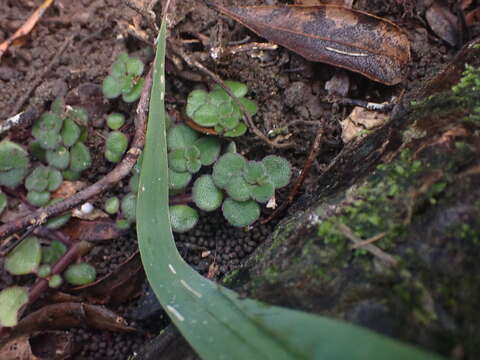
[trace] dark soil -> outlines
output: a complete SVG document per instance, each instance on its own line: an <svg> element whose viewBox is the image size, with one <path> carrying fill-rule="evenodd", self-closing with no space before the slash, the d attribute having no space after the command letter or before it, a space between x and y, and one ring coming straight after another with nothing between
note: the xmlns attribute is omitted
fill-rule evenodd
<svg viewBox="0 0 480 360"><path fill-rule="evenodd" d="M103 147L106 131L103 120L111 111L121 111L129 117L124 132L134 135L133 119L135 107L104 99L98 87L118 54L125 50L147 62L153 57L151 47L128 32L128 24L135 24L153 39L155 35L149 30L147 21L120 0L89 0L73 1L59 0L52 5L20 47L11 47L0 61L0 119L5 119L22 110L33 108L40 113L49 109L51 103L58 95L66 95L67 104L85 106L90 113L92 124L88 143L94 155L93 165L82 180L91 183L108 173L114 167L103 159ZM184 50L224 79L233 79L249 84L248 96L260 106L254 122L265 135L277 130L295 145L287 150L273 150L250 133L238 142L239 150L250 159L257 159L273 152L290 160L297 175L302 168L319 122L324 121L325 133L320 152L302 191L304 195L290 211L305 207L311 193L317 190L317 179L343 147L339 122L350 112L351 108L330 101L325 86L326 81L342 70L325 64L309 62L285 48L254 53L246 52L214 62L208 55L208 43L214 39L221 25L220 38L223 43L242 41L247 37L252 41L264 41L240 25L215 13L198 0L179 1L172 37L185 41ZM394 1L360 0L354 7L394 21L405 29L412 43L412 60L407 80L398 86L388 87L368 80L357 74L347 72L351 85L348 97L381 103L401 95L402 91L414 88L454 56L457 50L444 43L432 33L426 24L421 9L410 6L414 1ZM180 253L199 272L206 275L214 268L213 278L217 279L237 268L270 234L279 218L267 225L256 226L249 231L229 227L218 213L203 216L200 225L190 232L176 237ZM133 299L119 306L107 306L138 328L138 332L126 334L88 329L73 329L76 350L75 359L126 359L168 322L164 320L139 321L131 317L141 300ZM168 65L167 106L174 116L183 110L188 93L194 88L213 86L212 80L183 63L176 68L173 55ZM95 265L100 277L111 272L136 250L136 238L133 229L129 234L97 247L85 259ZM0 0L0 43L12 34L41 1ZM93 200L94 205L100 208L109 196L128 193L128 178L112 190ZM73 40L50 71L42 73L65 41L73 35ZM1 267L0 272L0 288L28 280L9 276ZM6 136L28 144L29 132L27 128ZM266 1L224 0L224 4L257 5ZM25 93L32 90L32 94L18 110L15 106ZM282 190L277 200L280 204L286 197L287 190ZM32 84L41 75L39 87L31 89ZM193 39L203 39L205 43L188 41ZM268 4L288 3L274 0Z"/></svg>

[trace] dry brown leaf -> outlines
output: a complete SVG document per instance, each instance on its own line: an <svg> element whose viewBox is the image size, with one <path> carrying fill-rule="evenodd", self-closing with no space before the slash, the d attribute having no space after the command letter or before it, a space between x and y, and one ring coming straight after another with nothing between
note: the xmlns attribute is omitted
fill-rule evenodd
<svg viewBox="0 0 480 360"><path fill-rule="evenodd" d="M71 219L66 226L63 227L61 231L72 239L78 241L82 240L89 241L102 241L114 239L124 234L127 230L122 230L117 227L114 221L110 219L106 219L91 221L75 219Z"/></svg>
<svg viewBox="0 0 480 360"><path fill-rule="evenodd" d="M28 336L22 336L12 340L8 342L0 348L0 359L5 360L37 360L38 358L33 355L30 345Z"/></svg>
<svg viewBox="0 0 480 360"><path fill-rule="evenodd" d="M410 44L407 36L399 27L387 20L362 12L335 5L307 6L262 6L240 7L226 7L207 1L209 5L226 15L236 20L268 40L283 46L301 55L307 59L326 63L360 73L373 80L389 85L393 85L402 81L407 73L407 66L410 60Z"/></svg>
<svg viewBox="0 0 480 360"><path fill-rule="evenodd" d="M362 135L366 130L371 130L381 126L387 121L388 117L386 114L381 113L373 111L360 107L355 107L352 111L348 117L341 121L342 133L342 139L344 143L348 143L355 138Z"/></svg>
<svg viewBox="0 0 480 360"><path fill-rule="evenodd" d="M79 191L87 187L87 183L80 181L64 181L61 185L56 191L52 193L52 197L57 198L61 198L65 199L73 195Z"/></svg>
<svg viewBox="0 0 480 360"><path fill-rule="evenodd" d="M446 42L452 47L457 45L459 41L459 31L458 19L447 7L434 3L426 12L425 16L429 26L436 35Z"/></svg>

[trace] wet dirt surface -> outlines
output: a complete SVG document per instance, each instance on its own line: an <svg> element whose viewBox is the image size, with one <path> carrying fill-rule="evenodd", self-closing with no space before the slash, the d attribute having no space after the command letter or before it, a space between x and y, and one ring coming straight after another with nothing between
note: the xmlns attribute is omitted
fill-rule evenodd
<svg viewBox="0 0 480 360"><path fill-rule="evenodd" d="M456 50L437 38L426 25L421 13L407 9L400 1L358 0L354 7L394 21L405 29L412 44L412 61L406 83L393 87L383 86L356 74L323 64L309 62L285 48L268 51L245 52L214 61L208 54L209 39L218 38L222 44L232 44L244 40L262 42L261 38L231 20L221 17L198 0L186 0L179 5L172 36L183 41L185 53L201 60L204 65L224 79L233 79L249 84L248 96L260 106L254 121L262 133L282 136L294 145L289 149L273 150L250 133L238 141L239 150L250 159L257 159L273 152L290 160L297 175L301 170L320 121L325 129L320 151L302 193L307 200L308 193L315 190L315 180L342 148L340 122L353 108L332 103L324 86L335 74L346 74L350 83L348 97L381 103L401 94L402 90L412 88L454 56ZM114 110L130 114L125 131L133 135L134 107L103 99L98 88L117 55L125 50L147 62L153 53L146 43L128 33L128 25L133 24L151 36L146 21L121 1L114 0L80 1L73 2L64 0L54 2L21 46L10 48L0 61L0 120L14 115L17 102L31 87L33 82L40 77L41 81L20 110L33 106L40 112L47 110L56 96L67 95L67 104L87 106L92 120L88 145L94 154L93 165L81 180L94 182L113 169L103 158L103 147L106 130L102 122L106 114ZM213 278L217 279L237 267L271 232L273 225L259 226L248 232L228 227L216 213L204 217L196 229L176 237L180 252L189 263L205 275L214 268ZM120 334L97 330L74 330L77 351L74 359L126 359L155 333L151 329L132 334ZM167 106L170 110L183 111L187 94L194 88L212 86L214 82L172 55L169 65ZM95 266L100 276L112 271L137 249L133 230L128 236L121 237L106 245L99 246L87 257ZM41 2L0 0L0 43L13 33ZM94 205L101 207L105 199L112 195L127 193L128 178L118 187L94 200ZM112 309L127 318L137 303L132 301ZM0 288L22 281L8 275L1 269ZM66 41L71 42L48 72L42 73ZM257 5L265 2L229 0L221 2L227 5ZM283 190L276 199L280 202L286 198L287 191ZM286 1L268 1L269 4L280 4Z"/></svg>

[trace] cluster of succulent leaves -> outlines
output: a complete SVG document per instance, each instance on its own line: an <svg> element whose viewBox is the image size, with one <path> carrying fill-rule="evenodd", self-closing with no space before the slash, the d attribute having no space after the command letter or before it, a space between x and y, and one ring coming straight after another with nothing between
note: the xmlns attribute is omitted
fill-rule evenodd
<svg viewBox="0 0 480 360"><path fill-rule="evenodd" d="M66 246L58 240L54 240L47 246L41 246L42 240L34 236L29 236L22 240L5 258L4 267L6 271L13 275L22 275L35 274L39 277L48 280L48 285L53 288L57 288L62 284L64 279L69 283L76 286L83 285L93 282L96 278L96 271L92 266L86 263L79 263L70 265L64 272L63 275L52 273L52 267L61 257L66 251ZM18 311L28 300L28 288L17 286L13 286L3 289L0 293L0 326L15 326L17 322L17 315Z"/></svg>
<svg viewBox="0 0 480 360"><path fill-rule="evenodd" d="M228 95L226 91L217 85L209 92L202 90L194 90L189 94L187 102L186 113L194 122L203 127L212 128L220 135L231 137L241 136L246 132L247 128L245 124L242 120L242 111L234 100ZM244 106L246 111L252 116L257 112L257 105L252 101L244 97L247 93L248 89L246 85L242 83L233 81L226 81L225 84L232 92L240 103Z"/></svg>
<svg viewBox="0 0 480 360"><path fill-rule="evenodd" d="M25 186L28 191L27 198L32 205L41 206L48 205L50 201L50 193L56 190L64 180L76 180L80 178L82 172L91 166L91 157L89 149L85 144L88 134L87 128L88 124L88 115L85 109L76 107L65 106L63 98L58 98L52 103L51 110L43 114L40 118L36 120L32 128L32 134L35 140L30 145L30 150L33 156L42 162L31 171L25 181Z"/></svg>
<svg viewBox="0 0 480 360"><path fill-rule="evenodd" d="M465 70L462 77L458 83L451 88L453 92L462 104L464 108L468 108L472 109L471 113L467 119L473 123L480 123L480 67L476 68L473 66L466 64Z"/></svg>
<svg viewBox="0 0 480 360"><path fill-rule="evenodd" d="M121 95L123 100L128 103L134 102L140 97L144 84L145 79L141 77L144 70L144 64L139 59L130 57L125 53L121 53L111 68L110 73L103 82L102 90L105 97L111 99L116 98Z"/></svg>
<svg viewBox="0 0 480 360"><path fill-rule="evenodd" d="M124 154L127 149L128 143L128 139L126 135L119 130L125 122L125 118L123 114L117 113L111 113L107 118L107 126L114 131L111 131L108 135L106 140L105 149L105 158L109 161L114 163L118 163L122 158Z"/></svg>
<svg viewBox="0 0 480 360"><path fill-rule="evenodd" d="M198 208L204 211L213 211L221 207L224 216L232 226L248 226L257 220L260 215L260 207L258 203L267 203L274 195L275 190L288 184L291 176L291 168L289 162L283 158L271 155L266 157L261 161L248 161L241 155L236 152L236 148L233 142L228 144L222 156L222 145L219 138L210 136L204 136L184 124L180 124L169 128L167 132L168 163L169 169L169 188L172 195L184 192L191 182L194 175L198 173L202 167L213 165L212 175L203 173L195 179L191 190L193 201ZM172 228L177 232L184 232L190 230L196 225L199 216L196 210L187 205L172 205L170 209Z"/></svg>

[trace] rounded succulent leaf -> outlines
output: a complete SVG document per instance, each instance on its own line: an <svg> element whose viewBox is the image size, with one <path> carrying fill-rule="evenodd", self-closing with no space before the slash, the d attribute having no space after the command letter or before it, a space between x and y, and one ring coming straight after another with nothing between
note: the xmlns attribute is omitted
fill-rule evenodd
<svg viewBox="0 0 480 360"><path fill-rule="evenodd" d="M27 288L23 287L15 286L11 286L3 289L0 293L0 327L12 327L17 325L18 319L18 313L20 309L28 302L28 292Z"/></svg>
<svg viewBox="0 0 480 360"><path fill-rule="evenodd" d="M203 175L196 180L193 186L192 193L193 200L197 206L199 208L205 211L212 211L220 207L222 203L223 199L223 192L218 188L214 185L213 179L211 175Z"/></svg>
<svg viewBox="0 0 480 360"><path fill-rule="evenodd" d="M248 161L245 166L243 170L243 176L246 181L250 184L257 184L267 176L267 172L266 168L262 162L256 161Z"/></svg>
<svg viewBox="0 0 480 360"><path fill-rule="evenodd" d="M85 285L95 281L96 277L96 271L94 267L86 263L79 263L70 265L64 273L64 277L67 282L71 284L76 286Z"/></svg>
<svg viewBox="0 0 480 360"><path fill-rule="evenodd" d="M256 114L258 110L258 107L256 103L250 100L245 98L242 98L238 100L242 103L249 115L252 116Z"/></svg>
<svg viewBox="0 0 480 360"><path fill-rule="evenodd" d="M193 118L193 114L197 111L198 108L207 102L207 97L208 95L206 91L202 90L193 90L189 95L187 99L186 113L188 117Z"/></svg>
<svg viewBox="0 0 480 360"><path fill-rule="evenodd" d="M197 147L200 152L200 160L202 165L207 166L213 164L218 158L220 154L221 150L221 144L217 137L207 136L203 136L195 141L194 145Z"/></svg>
<svg viewBox="0 0 480 360"><path fill-rule="evenodd" d="M265 166L267 170L268 175L276 188L280 188L285 186L289 183L291 176L291 167L289 162L285 159L281 157L274 155L269 155L262 160L262 162Z"/></svg>
<svg viewBox="0 0 480 360"><path fill-rule="evenodd" d="M259 217L260 215L260 208L258 204L254 201L250 200L243 202L238 202L228 197L224 202L222 206L223 215L231 225L239 227L252 225Z"/></svg>
<svg viewBox="0 0 480 360"><path fill-rule="evenodd" d="M50 245L46 247L42 247L42 253L41 260L42 264L52 265L55 264L66 251L67 249L65 245L59 241L57 240L53 240Z"/></svg>
<svg viewBox="0 0 480 360"><path fill-rule="evenodd" d="M168 155L168 167L177 172L183 172L187 171L187 161L185 157L185 149L183 148L181 149L175 149L171 151Z"/></svg>
<svg viewBox="0 0 480 360"><path fill-rule="evenodd" d="M244 84L240 82L228 80L224 82L227 87L229 87L233 94L238 98L240 98L246 95L248 91L248 87ZM221 87L217 85L213 88L216 89L221 89Z"/></svg>
<svg viewBox="0 0 480 360"><path fill-rule="evenodd" d="M124 102L130 103L135 101L139 99L141 95L144 86L145 80L144 78L140 78L128 92L124 93L123 92L122 98Z"/></svg>
<svg viewBox="0 0 480 360"><path fill-rule="evenodd" d="M62 128L63 124L63 119L58 115L52 112L44 112L41 116L34 124L32 128L32 135L38 139L43 133L53 133L58 134Z"/></svg>
<svg viewBox="0 0 480 360"><path fill-rule="evenodd" d="M228 94L221 88L216 88L214 89L208 93L207 102L217 107L222 104L230 103L233 101L232 100Z"/></svg>
<svg viewBox="0 0 480 360"><path fill-rule="evenodd" d="M4 140L0 142L0 185L11 187L15 187L20 184L28 171L29 161L27 152L19 145L8 140Z"/></svg>
<svg viewBox="0 0 480 360"><path fill-rule="evenodd" d="M213 167L213 179L217 187L224 189L233 178L237 177L241 174L242 170L246 163L246 159L242 155L235 153L227 153L220 157Z"/></svg>
<svg viewBox="0 0 480 360"><path fill-rule="evenodd" d="M48 186L48 179L50 168L42 165L38 165L25 180L25 187L30 191L35 191L40 192L46 190Z"/></svg>
<svg viewBox="0 0 480 360"><path fill-rule="evenodd" d="M168 177L169 183L169 189L172 190L179 190L183 189L188 185L191 180L192 176L189 172L177 172L171 169L169 169Z"/></svg>
<svg viewBox="0 0 480 360"><path fill-rule="evenodd" d="M41 207L47 204L50 199L50 193L47 191L39 191L41 192L33 191L29 191L27 194L27 199L29 203L35 206L40 207Z"/></svg>
<svg viewBox="0 0 480 360"><path fill-rule="evenodd" d="M119 197L112 197L108 199L107 199L105 203L105 210L108 214L112 214L112 215L117 213L120 207L120 202L118 198Z"/></svg>
<svg viewBox="0 0 480 360"><path fill-rule="evenodd" d="M202 165L200 160L198 159L187 159L186 166L189 173L193 174L197 173L200 169Z"/></svg>
<svg viewBox="0 0 480 360"><path fill-rule="evenodd" d="M104 79L102 86L102 91L105 97L109 99L112 99L117 97L121 94L122 90L122 81L117 78L112 76L111 74Z"/></svg>
<svg viewBox="0 0 480 360"><path fill-rule="evenodd" d="M68 167L70 160L70 153L65 147L61 146L54 150L48 150L46 153L46 158L49 165L62 170L66 169Z"/></svg>
<svg viewBox="0 0 480 360"><path fill-rule="evenodd" d="M194 209L186 205L174 205L169 208L171 227L172 225L172 230L178 233L182 233L190 230L197 224L199 217L198 212Z"/></svg>
<svg viewBox="0 0 480 360"><path fill-rule="evenodd" d="M48 179L48 183L47 190L51 192L57 190L63 182L63 178L62 174L59 170L51 168L49 172Z"/></svg>
<svg viewBox="0 0 480 360"><path fill-rule="evenodd" d="M251 185L248 184L242 176L236 176L232 178L225 189L228 195L233 199L237 201L245 201L251 198L250 189Z"/></svg>
<svg viewBox="0 0 480 360"><path fill-rule="evenodd" d="M87 146L81 142L77 142L71 149L70 156L70 169L75 172L80 172L86 169L91 166L91 157L90 152Z"/></svg>
<svg viewBox="0 0 480 360"><path fill-rule="evenodd" d="M124 196L121 202L121 209L123 217L129 221L134 223L136 216L136 198L137 200L136 194L132 193L129 193L125 196Z"/></svg>
<svg viewBox="0 0 480 360"><path fill-rule="evenodd" d="M42 265L40 265L37 271L37 275L41 278L45 278L49 276L50 276L52 269L50 265L44 264Z"/></svg>
<svg viewBox="0 0 480 360"><path fill-rule="evenodd" d="M41 261L41 248L39 238L30 235L21 242L5 257L4 268L10 273L14 275L25 275L36 271Z"/></svg>
<svg viewBox="0 0 480 360"><path fill-rule="evenodd" d="M70 107L67 112L67 117L71 119L76 123L85 126L89 125L88 124L88 113L86 109L82 107Z"/></svg>
<svg viewBox="0 0 480 360"><path fill-rule="evenodd" d="M240 122L234 129L226 131L224 134L225 137L237 137L241 136L245 134L247 130L247 126L242 122Z"/></svg>
<svg viewBox="0 0 480 360"><path fill-rule="evenodd" d="M120 53L117 58L117 59L112 65L110 72L112 76L116 77L120 77L125 75L127 71L126 64L129 58L127 53Z"/></svg>
<svg viewBox="0 0 480 360"><path fill-rule="evenodd" d="M231 101L230 101L218 105L217 109L217 113L220 119L221 118L226 117L230 117L234 115L235 110L235 106L233 102Z"/></svg>
<svg viewBox="0 0 480 360"><path fill-rule="evenodd" d="M173 127L168 131L167 136L167 141L168 149L171 150L183 148L187 148L188 147L195 142L195 140L199 137L199 133L184 124L180 124Z"/></svg>
<svg viewBox="0 0 480 360"><path fill-rule="evenodd" d="M108 136L106 142L106 147L105 156L109 161L114 162L118 162L126 151L128 144L128 140L125 134L119 131L112 131Z"/></svg>
<svg viewBox="0 0 480 360"><path fill-rule="evenodd" d="M0 215L5 210L8 204L8 200L6 195L1 191L0 192Z"/></svg>
<svg viewBox="0 0 480 360"><path fill-rule="evenodd" d="M48 281L48 286L51 288L58 288L63 282L63 281L62 277L58 274L54 274L53 277L52 275Z"/></svg>
<svg viewBox="0 0 480 360"><path fill-rule="evenodd" d="M226 147L225 149L225 153L237 153L237 147L235 142L234 141L230 141Z"/></svg>
<svg viewBox="0 0 480 360"><path fill-rule="evenodd" d="M113 113L107 116L107 125L110 129L114 130L118 130L119 129L124 125L125 121L125 117L123 114L119 113Z"/></svg>
<svg viewBox="0 0 480 360"><path fill-rule="evenodd" d="M59 96L53 101L50 107L51 112L52 112L60 116L64 113L65 109L65 101L63 97Z"/></svg>
<svg viewBox="0 0 480 360"><path fill-rule="evenodd" d="M64 121L63 129L62 127L61 135L63 143L66 147L70 147L75 144L79 138L81 133L81 129L80 128L72 119L68 118Z"/></svg>
<svg viewBox="0 0 480 360"><path fill-rule="evenodd" d="M207 103L200 106L194 113L192 118L194 122L201 126L206 127L213 127L217 123L219 119L217 111L217 106Z"/></svg>
<svg viewBox="0 0 480 360"><path fill-rule="evenodd" d="M29 145L29 151L33 158L41 161L46 162L46 150L43 148L38 140L33 140Z"/></svg>
<svg viewBox="0 0 480 360"><path fill-rule="evenodd" d="M241 117L242 116L235 116L233 113L233 115L225 117L221 117L219 121L219 124L226 129L229 130L235 129L238 125L240 121Z"/></svg>
<svg viewBox="0 0 480 360"><path fill-rule="evenodd" d="M260 185L253 185L250 190L251 192L251 197L258 202L263 203L265 203L269 201L274 195L275 188L272 182L268 181Z"/></svg>
<svg viewBox="0 0 480 360"><path fill-rule="evenodd" d="M144 69L144 65L142 61L136 58L128 58L125 63L126 65L126 72L131 75L138 76L139 76L143 73Z"/></svg>

